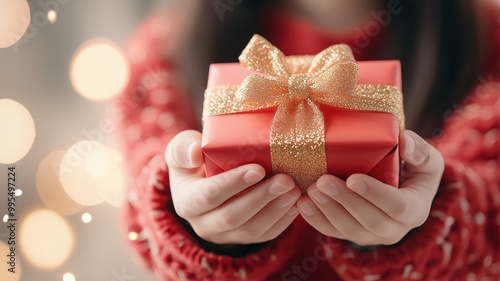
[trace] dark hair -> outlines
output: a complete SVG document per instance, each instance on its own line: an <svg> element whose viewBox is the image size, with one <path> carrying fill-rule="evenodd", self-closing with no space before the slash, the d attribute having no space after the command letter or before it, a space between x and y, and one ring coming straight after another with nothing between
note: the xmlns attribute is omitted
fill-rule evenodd
<svg viewBox="0 0 500 281"><path fill-rule="evenodd" d="M480 21L474 0L409 1L400 0L404 8L401 13L392 16L390 24L384 29L385 39L378 49L370 52L370 59L398 59L402 61L403 77L403 88L408 128L416 131L424 137L429 137L436 133L444 118L444 112L460 102L475 83L482 67L484 51L484 39L480 31ZM231 12L226 12L222 21L214 7L215 1L199 1L195 19L177 62L189 82L189 89L198 105L201 106L202 94L205 88L208 71L208 64L214 62L235 62L252 35L261 31L260 20L273 1L255 0L250 1L240 0Z"/></svg>

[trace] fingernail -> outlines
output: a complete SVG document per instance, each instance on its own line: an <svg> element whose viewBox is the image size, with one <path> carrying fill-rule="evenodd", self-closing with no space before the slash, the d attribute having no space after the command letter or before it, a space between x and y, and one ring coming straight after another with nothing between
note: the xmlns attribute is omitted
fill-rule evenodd
<svg viewBox="0 0 500 281"><path fill-rule="evenodd" d="M282 209L288 206L293 203L297 200L297 197L293 196L289 194L284 194L278 198L276 202L276 206L280 209Z"/></svg>
<svg viewBox="0 0 500 281"><path fill-rule="evenodd" d="M322 193L322 192L316 189L311 191L310 191L307 193L319 203L324 205L325 204L329 202L329 198Z"/></svg>
<svg viewBox="0 0 500 281"><path fill-rule="evenodd" d="M305 201L299 205L299 207L305 215L310 216L312 216L314 213L314 208L313 203L309 201Z"/></svg>
<svg viewBox="0 0 500 281"><path fill-rule="evenodd" d="M194 148L195 148L196 143L193 142L188 145L186 151L186 158L188 162L187 164L192 167L194 166L193 162L194 162L192 158Z"/></svg>
<svg viewBox="0 0 500 281"><path fill-rule="evenodd" d="M409 156L411 155L415 152L416 146L415 139L414 141L413 137L406 133L404 133L405 137L405 155Z"/></svg>
<svg viewBox="0 0 500 281"><path fill-rule="evenodd" d="M288 210L287 215L291 216L295 216L299 211L298 208L294 207L292 207Z"/></svg>
<svg viewBox="0 0 500 281"><path fill-rule="evenodd" d="M367 191L367 186L365 182L361 180L356 180L353 182L348 184L348 187L355 192L359 194L365 194Z"/></svg>
<svg viewBox="0 0 500 281"><path fill-rule="evenodd" d="M317 183L317 187L323 192L332 197L335 196L336 196L340 193L339 188L336 183L329 181L325 181L323 182Z"/></svg>
<svg viewBox="0 0 500 281"><path fill-rule="evenodd" d="M250 184L255 183L261 180L264 176L264 175L254 170L248 170L244 175L243 179L245 183Z"/></svg>
<svg viewBox="0 0 500 281"><path fill-rule="evenodd" d="M273 195L274 196L280 195L287 192L291 189L293 188L293 186L289 186L284 184L279 181L275 181L270 185L268 190L269 194Z"/></svg>

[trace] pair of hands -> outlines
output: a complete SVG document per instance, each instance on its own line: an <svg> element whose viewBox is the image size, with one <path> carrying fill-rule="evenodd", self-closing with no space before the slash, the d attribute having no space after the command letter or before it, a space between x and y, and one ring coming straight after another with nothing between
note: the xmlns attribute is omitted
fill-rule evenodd
<svg viewBox="0 0 500 281"><path fill-rule="evenodd" d="M361 174L353 174L345 181L331 175L324 175L308 188L307 195L303 195L292 179L286 175L281 174L262 181L265 176L265 170L258 164L248 164L209 178L205 178L201 145L201 134L196 131L185 131L178 134L167 146L166 154L173 204L178 215L188 221L198 236L207 241L218 244L248 244L265 242L274 239L286 229L299 214L312 226L325 235L351 241L361 246L376 245L390 245L398 242L412 229L424 223L428 216L444 170L444 162L442 156L434 148L412 131L405 131L400 136L400 154L412 172L399 189L387 185L369 176Z"/></svg>

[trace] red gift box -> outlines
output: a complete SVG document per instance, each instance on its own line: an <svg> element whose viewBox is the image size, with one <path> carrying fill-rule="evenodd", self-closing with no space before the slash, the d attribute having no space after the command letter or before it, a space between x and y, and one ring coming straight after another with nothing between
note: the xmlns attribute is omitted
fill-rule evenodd
<svg viewBox="0 0 500 281"><path fill-rule="evenodd" d="M397 187L400 164L398 150L400 123L395 115L389 113L366 110L357 110L338 108L320 104L318 106L323 113L324 121L324 133L327 173L334 175L345 180L350 174L361 173L369 175L387 184ZM264 167L268 176L273 175L273 169L270 144L271 127L276 113L276 106L271 108L211 116L204 118L202 140L202 150L204 154L206 174L208 177L248 163L257 163ZM401 69L399 61L369 61L356 63L358 67L357 84L389 85L401 89ZM207 89L225 85L240 84L248 75L257 73L237 63L227 63L223 64L211 64ZM304 190L308 187L300 187Z"/></svg>

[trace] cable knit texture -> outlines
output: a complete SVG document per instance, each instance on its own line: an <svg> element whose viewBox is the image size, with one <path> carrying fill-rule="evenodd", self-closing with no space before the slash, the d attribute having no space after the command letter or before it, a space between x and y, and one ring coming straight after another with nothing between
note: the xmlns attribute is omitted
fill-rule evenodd
<svg viewBox="0 0 500 281"><path fill-rule="evenodd" d="M119 139L128 164L127 203L121 208L120 220L127 245L142 264L154 272L158 280L293 280L500 280L500 141L500 83L496 74L500 73L499 63L494 65L490 74L481 76L476 87L461 106L457 106L443 124L443 132L440 137L429 140L445 157L446 168L429 217L423 225L413 230L397 245L365 249L360 249L345 241L323 236L311 227L299 216L289 228L277 238L243 257L220 255L207 251L198 244L200 240L176 214L171 200L167 168L165 164L164 151L168 142L180 131L197 127L189 99L179 84L169 60L169 41L175 40L167 30L175 29L175 21L164 15L155 15L137 29L127 44L125 51L131 65L131 76L129 85L113 109L119 125ZM500 27L497 19L494 23L493 47L500 48ZM496 53L492 59L499 60Z"/></svg>

